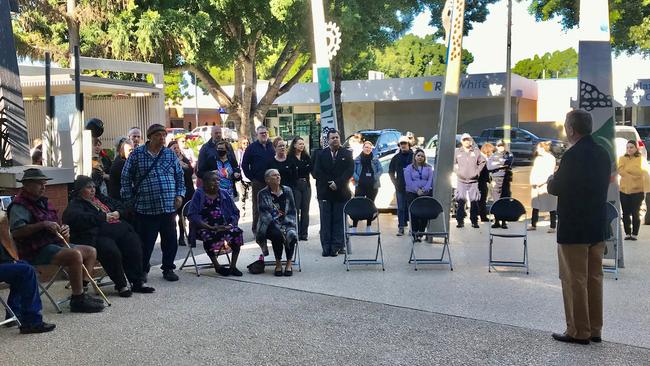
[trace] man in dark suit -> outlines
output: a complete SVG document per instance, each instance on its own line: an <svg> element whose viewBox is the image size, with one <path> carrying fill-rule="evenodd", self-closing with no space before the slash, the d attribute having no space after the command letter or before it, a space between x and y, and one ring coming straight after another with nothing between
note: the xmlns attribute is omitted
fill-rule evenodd
<svg viewBox="0 0 650 366"><path fill-rule="evenodd" d="M343 221L343 206L351 197L351 192L349 188L349 182L354 172L354 163L351 151L341 147L340 137L338 131L330 129L327 135L329 146L318 153L314 170L314 176L316 180L317 198L319 203L321 224L320 235L323 256L335 257L344 248Z"/></svg>
<svg viewBox="0 0 650 366"><path fill-rule="evenodd" d="M582 110L575 110L567 114L565 125L566 134L572 146L563 156L558 171L548 180L548 192L558 197L558 208L559 222L557 235L558 247L559 271L562 287L567 328L563 334L553 333L553 338L562 342L585 344L592 342L601 342L601 333L603 321L603 283L602 260L604 254L607 222L606 213L607 196L612 168L612 163L606 150L595 142L592 136L592 118L590 113Z"/></svg>

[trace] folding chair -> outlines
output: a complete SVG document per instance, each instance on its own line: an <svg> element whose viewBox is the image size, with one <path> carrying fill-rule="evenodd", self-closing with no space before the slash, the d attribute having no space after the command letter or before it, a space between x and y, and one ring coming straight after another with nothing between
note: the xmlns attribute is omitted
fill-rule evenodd
<svg viewBox="0 0 650 366"><path fill-rule="evenodd" d="M345 240L346 247L344 261L346 265L346 270L350 271L350 265L381 265L383 271L385 271L382 245L381 244L381 237L378 214L378 210L373 201L364 197L353 197L344 205L343 214L343 220ZM377 244L375 258L360 259L355 259L351 258L352 251L351 248L350 238L355 236L364 237L377 237ZM376 231L371 230L363 232L350 231L348 225L348 217L352 220L367 220L374 219Z"/></svg>
<svg viewBox="0 0 650 366"><path fill-rule="evenodd" d="M607 228L605 243L606 244L605 253L607 256L609 248L613 248L614 252L614 265L603 265L603 271L609 273L614 273L615 280L618 280L619 266L618 268L619 256L619 247L618 247L621 231L621 216L616 206L609 202L606 205Z"/></svg>
<svg viewBox="0 0 650 366"><path fill-rule="evenodd" d="M526 216L526 210L521 202L513 198L502 198L493 203L490 209L490 214L493 215L493 222L501 221L512 222L518 222L524 215L523 228L520 232L517 228L511 229L492 229L491 224L489 230L489 260L488 271L490 272L493 267L496 271L496 266L509 267L520 267L526 269L526 274L529 274L529 265L527 231L528 220ZM517 261L495 260L493 257L493 245L494 237L510 239L523 239L523 261Z"/></svg>
<svg viewBox="0 0 650 366"><path fill-rule="evenodd" d="M409 234L411 238L411 252L409 262L414 264L414 270L417 270L418 263L425 264L448 264L453 272L453 266L449 246L449 233L447 227L447 222L441 203L432 197L424 196L414 200L409 207L409 224L410 230ZM422 258L418 259L416 256L416 237L422 235L429 237L436 237L444 239L443 243L442 252L439 258ZM414 230L413 225L414 219L419 219L429 221L438 219L442 214L442 219L443 227L442 231L430 231L425 227L424 231L418 231ZM447 253L448 260L445 260L445 253Z"/></svg>
<svg viewBox="0 0 650 366"><path fill-rule="evenodd" d="M0 301L6 310L10 317L2 321L0 321L0 326L14 322L16 322L20 328L21 324L18 318L11 308L9 306L4 300L1 296Z"/></svg>
<svg viewBox="0 0 650 366"><path fill-rule="evenodd" d="M179 218L182 228L182 234L187 244L188 250L185 258L183 262L180 267L180 270L183 270L183 268L190 265L186 263L191 256L194 269L197 277L200 277L199 269L209 268L213 268L213 262L205 263L197 263L194 252L194 248L196 248L196 237L194 241L190 242L189 235L189 226L188 211L190 202L187 202L183 207L182 214ZM228 261L227 267L229 267L231 262L229 253L232 251L229 249L225 250L222 248L219 252L215 254L217 258L221 255L225 255Z"/></svg>

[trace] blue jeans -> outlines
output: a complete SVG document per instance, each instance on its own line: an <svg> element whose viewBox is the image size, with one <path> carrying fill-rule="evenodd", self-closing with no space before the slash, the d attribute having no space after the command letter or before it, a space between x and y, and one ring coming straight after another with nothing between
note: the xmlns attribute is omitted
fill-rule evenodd
<svg viewBox="0 0 650 366"><path fill-rule="evenodd" d="M398 224L399 227L402 228L406 227L408 222L408 207L407 203L406 192L396 191L397 208Z"/></svg>
<svg viewBox="0 0 650 366"><path fill-rule="evenodd" d="M148 274L150 267L150 259L159 233L161 238L162 262L161 270L172 270L176 268L174 262L177 252L178 247L176 225L175 219L176 212L163 214L153 215L137 214L137 231L142 242L143 248L142 252L143 258L143 269Z"/></svg>
<svg viewBox="0 0 650 366"><path fill-rule="evenodd" d="M33 267L25 262L19 261L15 263L4 263L0 264L0 282L7 282L10 286L10 291L7 303L19 319L23 325L34 325L42 323L42 318L41 314L42 306L39 291L36 273Z"/></svg>
<svg viewBox="0 0 650 366"><path fill-rule="evenodd" d="M343 212L344 202L335 202L324 200L319 200L320 216L321 222L320 237L323 253L327 255L337 252L339 250L344 248L344 241Z"/></svg>

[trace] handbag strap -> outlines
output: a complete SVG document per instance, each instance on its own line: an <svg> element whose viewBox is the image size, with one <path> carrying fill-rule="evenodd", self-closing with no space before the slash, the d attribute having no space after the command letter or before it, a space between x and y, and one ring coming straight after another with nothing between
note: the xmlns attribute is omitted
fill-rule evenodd
<svg viewBox="0 0 650 366"><path fill-rule="evenodd" d="M155 158L154 160L140 180L134 185L133 192L133 196L135 197L141 184L148 176L154 167L155 167L161 156L165 147L163 147Z"/></svg>

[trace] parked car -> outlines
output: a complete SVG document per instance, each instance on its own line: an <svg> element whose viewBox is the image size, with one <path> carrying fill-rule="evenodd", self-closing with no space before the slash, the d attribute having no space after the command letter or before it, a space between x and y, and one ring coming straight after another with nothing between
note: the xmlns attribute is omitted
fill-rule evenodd
<svg viewBox="0 0 650 366"><path fill-rule="evenodd" d="M647 147L650 143L650 126L635 126L636 129L641 139L641 140L646 148L647 150Z"/></svg>
<svg viewBox="0 0 650 366"><path fill-rule="evenodd" d="M516 162L532 162L537 144L543 141L551 141L551 151L556 158L560 159L568 147L566 143L557 139L545 138L541 138L527 130L519 128L512 128L511 135L510 151L514 156ZM482 131L481 135L474 138L479 147L488 142L494 144L499 140L502 140L504 136L504 128L490 128Z"/></svg>
<svg viewBox="0 0 650 366"><path fill-rule="evenodd" d="M372 142L375 147L372 153L381 158L381 157L394 154L398 149L398 144L399 138L403 135L397 129L381 129L379 130L361 130L357 132L362 135L362 143L366 141ZM349 148L349 141L352 135L347 137L343 145L344 147Z"/></svg>
<svg viewBox="0 0 650 366"><path fill-rule="evenodd" d="M212 126L199 126L192 130L190 134L186 138L189 140L194 140L200 136L205 143L211 139ZM238 141L238 136L237 132L229 128L222 128L223 138L229 141Z"/></svg>
<svg viewBox="0 0 650 366"><path fill-rule="evenodd" d="M626 146L628 141L632 140L637 141L639 148L640 153L647 159L647 152L646 145L639 133L638 130L633 127L629 126L615 126L615 138L616 156L618 157L623 156L626 152Z"/></svg>
<svg viewBox="0 0 650 366"><path fill-rule="evenodd" d="M166 128L167 135L166 138L166 142L168 143L173 139L174 139L179 135L186 135L189 131L183 128Z"/></svg>

